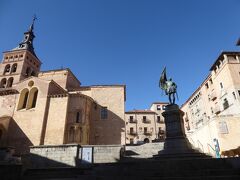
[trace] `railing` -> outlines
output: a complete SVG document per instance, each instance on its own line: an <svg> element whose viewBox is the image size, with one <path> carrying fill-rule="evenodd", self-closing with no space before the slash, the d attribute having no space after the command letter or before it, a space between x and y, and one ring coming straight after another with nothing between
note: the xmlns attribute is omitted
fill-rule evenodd
<svg viewBox="0 0 240 180"><path fill-rule="evenodd" d="M129 123L137 123L137 120L135 119L129 119Z"/></svg>
<svg viewBox="0 0 240 180"><path fill-rule="evenodd" d="M144 135L152 135L152 132L150 131L144 131Z"/></svg>
<svg viewBox="0 0 240 180"><path fill-rule="evenodd" d="M209 154L213 155L214 157L216 154L216 150L208 143L207 143ZM210 150L211 148L212 152L210 152ZM209 148L210 146L210 149Z"/></svg>
<svg viewBox="0 0 240 180"><path fill-rule="evenodd" d="M214 91L213 91L210 96L210 98L213 102L217 97L216 92Z"/></svg>
<svg viewBox="0 0 240 180"><path fill-rule="evenodd" d="M150 123L152 122L148 119L142 119L142 122L145 123Z"/></svg>
<svg viewBox="0 0 240 180"><path fill-rule="evenodd" d="M221 111L219 106L215 106L214 111L215 114L219 114Z"/></svg>
<svg viewBox="0 0 240 180"><path fill-rule="evenodd" d="M162 120L157 120L157 123L163 124L165 122Z"/></svg>
<svg viewBox="0 0 240 180"><path fill-rule="evenodd" d="M131 131L127 133L130 135L137 135L137 132L135 131Z"/></svg>
<svg viewBox="0 0 240 180"><path fill-rule="evenodd" d="M204 149L202 143L198 140L197 139L198 147L204 154ZM201 147L199 147L200 144Z"/></svg>
<svg viewBox="0 0 240 180"><path fill-rule="evenodd" d="M164 130L160 130L159 133L160 134L165 134L165 131Z"/></svg>

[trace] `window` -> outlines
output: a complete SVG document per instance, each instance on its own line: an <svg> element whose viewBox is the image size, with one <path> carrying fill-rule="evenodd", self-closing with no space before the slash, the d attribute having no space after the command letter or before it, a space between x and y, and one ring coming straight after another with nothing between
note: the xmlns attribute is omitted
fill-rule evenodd
<svg viewBox="0 0 240 180"><path fill-rule="evenodd" d="M212 106L211 108L211 112L213 115L214 112Z"/></svg>
<svg viewBox="0 0 240 180"><path fill-rule="evenodd" d="M17 69L17 63L16 63L14 64L13 64L11 69L11 73L15 73Z"/></svg>
<svg viewBox="0 0 240 180"><path fill-rule="evenodd" d="M31 71L30 67L27 67L26 71L25 76L30 76L31 72Z"/></svg>
<svg viewBox="0 0 240 180"><path fill-rule="evenodd" d="M143 121L146 121L146 116L143 116Z"/></svg>
<svg viewBox="0 0 240 180"><path fill-rule="evenodd" d="M10 64L8 64L5 66L4 73L4 74L7 73L11 72L10 71Z"/></svg>
<svg viewBox="0 0 240 180"><path fill-rule="evenodd" d="M157 105L157 110L161 110L161 106L159 105Z"/></svg>
<svg viewBox="0 0 240 180"><path fill-rule="evenodd" d="M236 95L235 92L232 92L234 99L236 99Z"/></svg>
<svg viewBox="0 0 240 180"><path fill-rule="evenodd" d="M76 123L80 123L82 120L82 115L81 111L78 111L76 115Z"/></svg>
<svg viewBox="0 0 240 180"><path fill-rule="evenodd" d="M22 90L20 94L19 102L18 106L18 110L26 108L27 103L28 99L29 90L26 88Z"/></svg>
<svg viewBox="0 0 240 180"><path fill-rule="evenodd" d="M240 97L240 90L238 90L238 93Z"/></svg>
<svg viewBox="0 0 240 180"><path fill-rule="evenodd" d="M224 110L228 108L229 106L228 100L225 98L223 104L223 106Z"/></svg>
<svg viewBox="0 0 240 180"><path fill-rule="evenodd" d="M157 122L160 122L161 121L160 116L157 116Z"/></svg>
<svg viewBox="0 0 240 180"><path fill-rule="evenodd" d="M101 110L101 119L107 119L108 117L108 111L107 107L102 107Z"/></svg>
<svg viewBox="0 0 240 180"><path fill-rule="evenodd" d="M223 89L223 85L221 81L220 84L221 89Z"/></svg>
<svg viewBox="0 0 240 180"><path fill-rule="evenodd" d="M144 133L147 133L147 127L144 127Z"/></svg>
<svg viewBox="0 0 240 180"><path fill-rule="evenodd" d="M128 117L131 119L129 119L130 123L134 123L135 122L133 116Z"/></svg>
<svg viewBox="0 0 240 180"><path fill-rule="evenodd" d="M208 83L205 84L206 89L210 88L209 87Z"/></svg>
<svg viewBox="0 0 240 180"><path fill-rule="evenodd" d="M38 93L38 89L35 87L31 89L29 94L29 98L27 106L27 109L35 108L36 106L37 99Z"/></svg>
<svg viewBox="0 0 240 180"><path fill-rule="evenodd" d="M6 86L6 82L7 84L6 78L4 78L1 80L0 87L1 88L5 88Z"/></svg>
<svg viewBox="0 0 240 180"><path fill-rule="evenodd" d="M212 79L208 80L210 81L210 84L214 84L213 83Z"/></svg>
<svg viewBox="0 0 240 180"><path fill-rule="evenodd" d="M35 76L36 74L33 70L31 73L31 76Z"/></svg>
<svg viewBox="0 0 240 180"><path fill-rule="evenodd" d="M134 130L131 126L130 130L130 134L133 134L134 132Z"/></svg>
<svg viewBox="0 0 240 180"><path fill-rule="evenodd" d="M162 109L165 110L166 108L166 106L162 106Z"/></svg>
<svg viewBox="0 0 240 180"><path fill-rule="evenodd" d="M8 87L12 87L13 81L14 80L13 77L11 77L8 79L7 86Z"/></svg>

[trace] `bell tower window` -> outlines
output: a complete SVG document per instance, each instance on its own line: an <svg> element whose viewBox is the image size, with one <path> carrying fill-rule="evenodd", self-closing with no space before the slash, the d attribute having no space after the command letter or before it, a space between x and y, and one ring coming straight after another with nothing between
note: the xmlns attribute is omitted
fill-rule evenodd
<svg viewBox="0 0 240 180"><path fill-rule="evenodd" d="M4 78L1 80L0 87L1 88L5 88L6 86L6 82L7 84L6 78Z"/></svg>
<svg viewBox="0 0 240 180"><path fill-rule="evenodd" d="M10 64L8 64L5 66L4 73L4 74L7 73L11 72L10 71Z"/></svg>
<svg viewBox="0 0 240 180"><path fill-rule="evenodd" d="M14 78L12 77L10 77L7 82L7 87L12 87L13 82Z"/></svg>
<svg viewBox="0 0 240 180"><path fill-rule="evenodd" d="M15 73L17 69L17 63L16 63L14 64L13 64L11 69L11 73Z"/></svg>

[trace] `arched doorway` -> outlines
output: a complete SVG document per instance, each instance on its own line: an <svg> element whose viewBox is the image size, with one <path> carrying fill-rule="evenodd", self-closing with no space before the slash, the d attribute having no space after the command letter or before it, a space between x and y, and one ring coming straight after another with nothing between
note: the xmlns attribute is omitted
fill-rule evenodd
<svg viewBox="0 0 240 180"><path fill-rule="evenodd" d="M145 138L144 141L144 143L149 143L150 142L148 138Z"/></svg>

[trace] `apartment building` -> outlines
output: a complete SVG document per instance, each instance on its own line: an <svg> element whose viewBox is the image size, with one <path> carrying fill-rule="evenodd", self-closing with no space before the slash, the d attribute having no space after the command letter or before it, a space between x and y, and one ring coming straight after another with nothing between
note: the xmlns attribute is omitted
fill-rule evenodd
<svg viewBox="0 0 240 180"><path fill-rule="evenodd" d="M240 147L240 139L238 138L240 135L240 63L240 52L235 52L223 51L210 68L210 73L202 83L182 106L181 110L185 112L184 118L185 130L190 142L196 147L201 149L203 152L211 154L215 156L218 154L230 156L234 154L233 152Z"/></svg>
<svg viewBox="0 0 240 180"><path fill-rule="evenodd" d="M155 102L151 105L150 109L144 110L134 110L125 112L126 130L126 144L138 144L155 142L159 141L163 141L165 137L165 128L164 119L162 115L162 111L163 113L165 106L169 103Z"/></svg>

